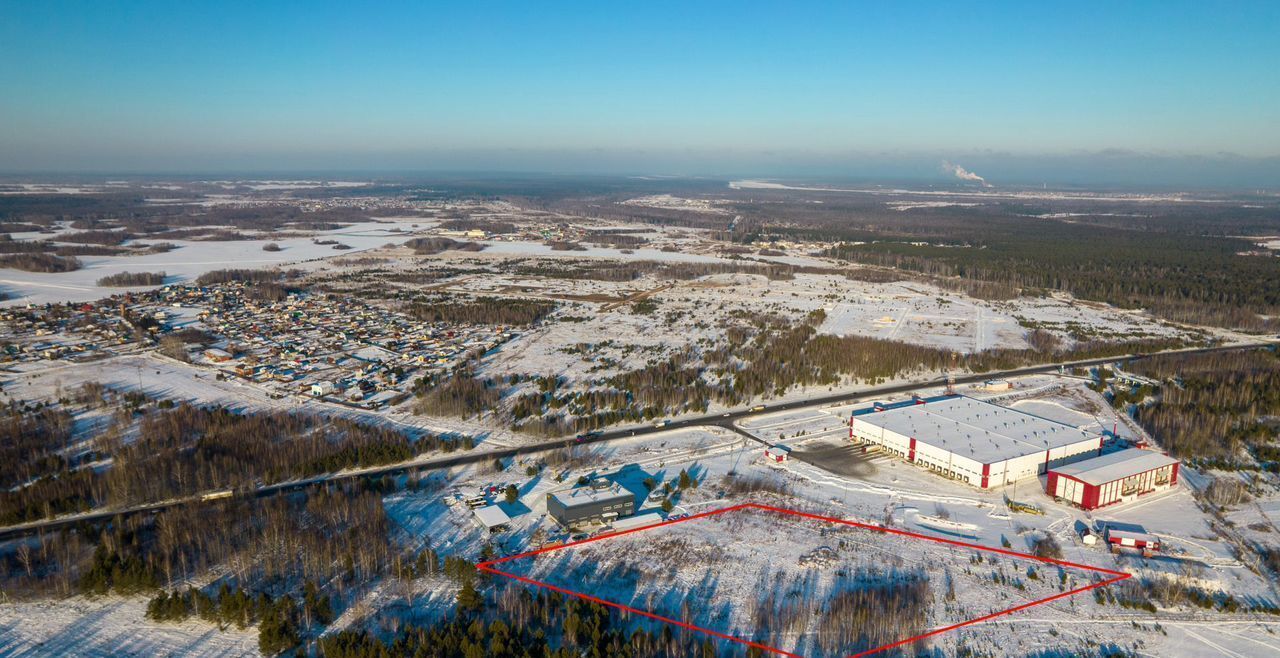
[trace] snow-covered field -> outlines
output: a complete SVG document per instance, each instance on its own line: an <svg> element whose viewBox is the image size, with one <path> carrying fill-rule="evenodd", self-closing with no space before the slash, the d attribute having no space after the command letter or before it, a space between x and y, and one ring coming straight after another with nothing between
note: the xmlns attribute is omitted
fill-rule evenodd
<svg viewBox="0 0 1280 658"><path fill-rule="evenodd" d="M267 268L326 258L345 256L391 243L400 245L412 237L413 225L425 226L431 223L419 218L402 218L358 223L337 230L316 232L314 236L230 241L148 240L143 242L171 242L179 247L164 253L128 256L81 256L82 269L61 273L35 273L0 267L0 289L9 295L2 305L56 303L66 301L91 301L130 289L99 287L96 283L101 277L122 272L165 272L168 276L166 283L190 282L207 271L231 268ZM350 250L334 250L332 245L316 245L313 239L332 240L351 246ZM264 251L262 246L274 242L282 248L276 252ZM15 234L15 240L26 234Z"/></svg>
<svg viewBox="0 0 1280 658"><path fill-rule="evenodd" d="M384 424L414 434L424 431L442 435L463 435L473 437L482 450L532 441L530 437L515 435L509 430L474 420L419 416L400 410L374 411L322 401L308 395L295 394L277 399L262 385L234 379L217 380L215 370L181 362L152 353L126 355L82 363L55 363L39 362L23 365L0 377L0 400L34 400L55 398L88 382L97 382L115 390L140 390L155 399L168 399L202 405L214 404L237 410L306 412L333 417L345 417L373 425Z"/></svg>
<svg viewBox="0 0 1280 658"><path fill-rule="evenodd" d="M700 262L704 263L730 261L714 256L676 251L663 251L659 249L644 247L629 249L627 253L621 248L590 246L582 250L558 251L545 243L526 241L478 241L486 246L485 250L479 253L485 257L505 256L555 258L579 258L583 257L604 258L622 261Z"/></svg>
<svg viewBox="0 0 1280 658"><path fill-rule="evenodd" d="M78 597L63 600L0 604L0 656L19 658L56 657L97 658L178 656L192 658L226 658L244 656L260 656L256 628L240 630L233 626L221 631L213 624L194 619L180 624L150 622L145 619L146 599L141 597L122 598L113 596L97 599Z"/></svg>
<svg viewBox="0 0 1280 658"><path fill-rule="evenodd" d="M590 595L811 656L842 655L871 648L935 627L966 621L986 613L1057 595L1060 569L1027 559L1004 556L916 538L881 534L855 526L837 525L771 511L747 508L701 517L504 562L498 569L566 588L583 588ZM927 623L905 628L874 642L853 647L846 645L836 655L819 648L816 636L831 622L824 618L827 600L842 591L906 581L921 577L929 583ZM804 601L801 623L767 632L759 627L776 621L792 598ZM1069 590L1092 583L1096 572L1064 566L1062 581ZM954 603L944 603L948 581L955 590ZM983 556L984 566L973 567L976 556ZM994 573L1008 581L993 582Z"/></svg>
<svg viewBox="0 0 1280 658"><path fill-rule="evenodd" d="M728 210L717 206L722 201L701 199L693 199L678 197L668 194L658 194L632 198L618 203L624 205L686 211L713 214L727 214Z"/></svg>
<svg viewBox="0 0 1280 658"><path fill-rule="evenodd" d="M1187 332L1136 313L1079 304L1067 298L1020 299L1007 302L984 302L925 284L905 282L881 284L852 281L832 275L797 274L792 280L772 280L753 274L721 274L681 282L637 281L622 283L550 280L524 281L536 291L531 296L555 299L557 295L618 297L662 284L671 286L651 296L658 309L649 315L634 315L625 306L604 311L590 302L579 303L587 312L586 321L545 325L521 336L486 366L494 373L521 372L556 373L573 379L628 370L660 354L672 354L689 345L703 343L723 335L736 313L778 314L798 321L812 311L821 310L827 315L818 331L836 336L863 336L926 345L968 353L987 349L1028 347L1020 317L1044 323L1070 343L1069 328L1077 327L1111 337L1186 336ZM512 277L484 278L483 282L472 281L457 289L478 285L491 290L522 285ZM593 344L593 350L581 353L566 351L581 343ZM655 352L637 351L656 347L665 348ZM611 340L613 347L599 346Z"/></svg>

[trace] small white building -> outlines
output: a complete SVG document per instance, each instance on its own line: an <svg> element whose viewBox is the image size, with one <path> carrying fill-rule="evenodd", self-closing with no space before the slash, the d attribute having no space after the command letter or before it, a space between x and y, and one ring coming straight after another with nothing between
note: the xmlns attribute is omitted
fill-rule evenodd
<svg viewBox="0 0 1280 658"><path fill-rule="evenodd" d="M659 514L655 512L629 517L621 518L616 520L611 523L612 532L622 532L646 527L662 523L666 520Z"/></svg>
<svg viewBox="0 0 1280 658"><path fill-rule="evenodd" d="M311 384L311 394L316 397L321 397L333 394L335 392L336 388L332 382L328 381L322 381Z"/></svg>
<svg viewBox="0 0 1280 658"><path fill-rule="evenodd" d="M474 518L479 525L491 533L504 531L508 528L511 521L510 517L499 507L495 505L484 506L473 510Z"/></svg>
<svg viewBox="0 0 1280 658"><path fill-rule="evenodd" d="M1119 552L1121 548L1132 548L1142 551L1144 555L1150 555L1160 550L1160 539L1156 535L1146 532L1142 529L1124 530L1106 526L1104 530L1104 536L1112 551Z"/></svg>
<svg viewBox="0 0 1280 658"><path fill-rule="evenodd" d="M790 447L780 444L766 448L765 454L766 459L779 463L789 460L791 451Z"/></svg>

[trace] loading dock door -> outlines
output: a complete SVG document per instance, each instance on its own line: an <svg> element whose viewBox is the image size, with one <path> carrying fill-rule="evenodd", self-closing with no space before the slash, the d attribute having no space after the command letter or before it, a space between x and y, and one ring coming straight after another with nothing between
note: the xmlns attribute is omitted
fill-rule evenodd
<svg viewBox="0 0 1280 658"><path fill-rule="evenodd" d="M1055 496L1059 498L1068 500L1077 505L1082 503L1083 489L1085 488L1080 483L1065 477L1058 477L1057 480Z"/></svg>

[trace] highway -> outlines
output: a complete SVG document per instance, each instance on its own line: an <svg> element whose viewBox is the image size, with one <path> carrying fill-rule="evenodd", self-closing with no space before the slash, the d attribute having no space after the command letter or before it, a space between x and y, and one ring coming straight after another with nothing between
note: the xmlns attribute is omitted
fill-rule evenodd
<svg viewBox="0 0 1280 658"><path fill-rule="evenodd" d="M716 425L734 429L733 422L760 413L770 413L807 407L838 405L945 384L943 377L926 380L832 394L767 405L763 410L753 411L749 408L724 414L688 417L670 421L661 427L649 426L608 431L578 439L559 439L521 446L469 451L465 453L331 473L308 478L264 485L248 492L236 492L237 496L268 497L328 483L338 483L362 478L439 470L468 464L548 451L574 445L587 445L699 426ZM209 493L143 504L121 509L100 510L19 524L0 528L0 540L86 523L108 520L115 517L151 513L181 505L201 502ZM1198 354L1275 347L1275 341L1226 346L1177 350L1142 355L1131 355L1031 366L1008 370L957 376L954 382L961 384L1028 375L1052 373L1062 368L1089 367L1123 361L1133 361L1159 354ZM749 437L765 445L764 441Z"/></svg>

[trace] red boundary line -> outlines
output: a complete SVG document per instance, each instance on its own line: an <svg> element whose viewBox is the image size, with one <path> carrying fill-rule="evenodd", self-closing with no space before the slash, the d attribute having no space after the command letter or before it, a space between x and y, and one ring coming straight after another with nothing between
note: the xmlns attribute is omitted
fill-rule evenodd
<svg viewBox="0 0 1280 658"><path fill-rule="evenodd" d="M803 658L795 654L773 647L666 617L647 611L497 569L493 565L646 530L745 509L754 509L866 529L876 532L919 539L1088 571L1107 574L1113 577L1098 582L941 628L855 654L847 658L862 658L967 626L986 621L1114 583L1132 577L1128 573L1051 558L1037 556L1007 549L997 548L854 521L825 516L756 503L742 503L648 526L593 537L583 540L542 548L477 564L479 570L610 607L719 638L792 658Z"/></svg>

